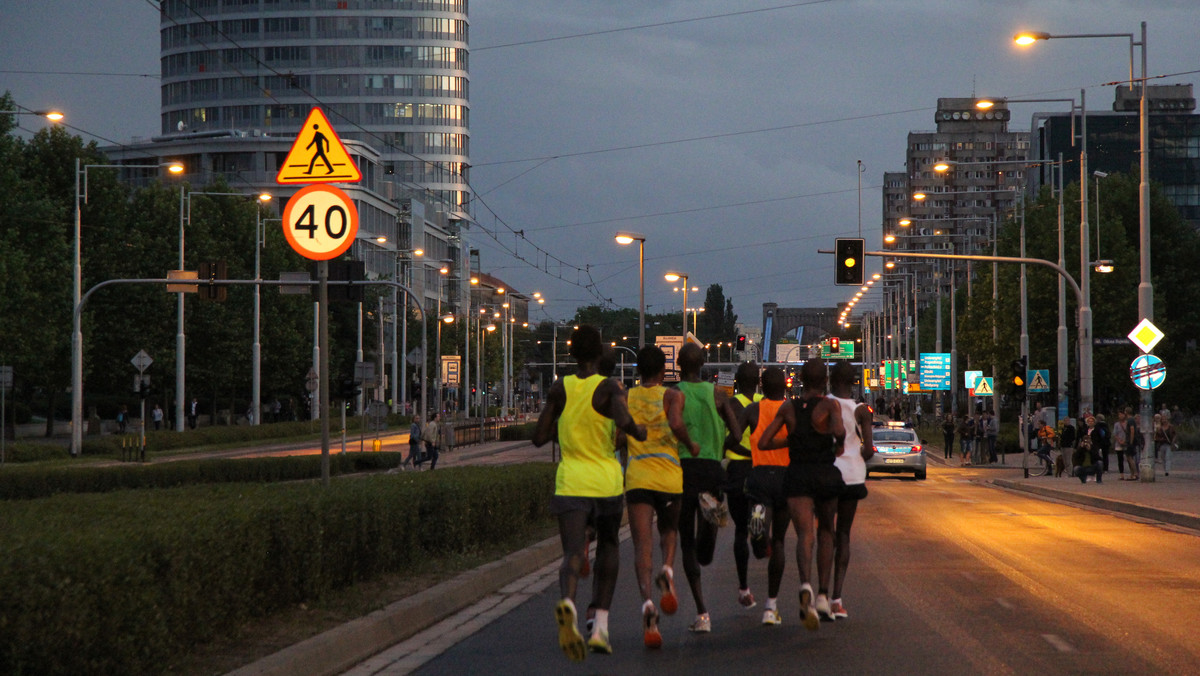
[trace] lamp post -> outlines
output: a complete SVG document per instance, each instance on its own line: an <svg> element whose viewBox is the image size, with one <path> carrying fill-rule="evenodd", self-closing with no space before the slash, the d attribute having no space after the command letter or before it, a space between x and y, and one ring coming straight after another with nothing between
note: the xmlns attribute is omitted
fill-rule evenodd
<svg viewBox="0 0 1200 676"><path fill-rule="evenodd" d="M1139 193L1139 224L1140 278L1138 289L1138 312L1141 319L1153 320L1153 289L1151 273L1150 247L1149 178L1148 117L1146 90L1147 86L1147 37L1146 22L1140 22L1140 42L1133 33L1111 33L1055 35L1043 32L1027 32L1014 36L1014 41L1019 45L1030 45L1040 40L1071 38L1127 38L1129 42L1129 85L1132 92L1134 80L1134 47L1140 47L1141 65L1139 108L1139 160L1140 170ZM1140 413L1140 426L1145 439L1145 447L1150 449L1152 442L1151 417L1153 405L1153 395L1151 390L1142 390ZM1155 482L1153 454L1145 453L1139 468L1139 476L1142 482ZM1086 193L1081 193L1082 202L1086 205Z"/></svg>
<svg viewBox="0 0 1200 676"><path fill-rule="evenodd" d="M392 341L392 387L393 413L400 412L407 401L407 343L408 295L407 288L399 291L393 286L392 295L395 321L397 325L393 330ZM409 250L395 250L395 259L394 278L407 287L406 268L403 264L406 259L410 261L424 255L423 249L416 248ZM403 253L412 256L407 259L403 258Z"/></svg>
<svg viewBox="0 0 1200 676"><path fill-rule="evenodd" d="M683 308L681 316L682 324L682 336L685 344L687 339L686 316L688 309L687 304L688 282L688 275L681 273L673 272L669 272L664 275L665 280L671 282L676 282L682 280L681 287L683 291Z"/></svg>
<svg viewBox="0 0 1200 676"><path fill-rule="evenodd" d="M81 159L75 158L75 169L73 293L72 370L72 426L71 455L77 457L82 454L83 396L83 356L82 319L79 307L82 300L82 270L81 263L82 249L81 204L87 202L87 179L89 169L106 168L134 168L157 169L165 166L171 174L181 174L184 169L183 165L177 162L131 165L109 164L91 164L81 166ZM182 204L183 186L180 190ZM181 396L177 390L177 400ZM15 114L23 114L19 111Z"/></svg>
<svg viewBox="0 0 1200 676"><path fill-rule="evenodd" d="M640 234L627 232L619 232L615 238L619 244L628 245L637 240L639 247L639 324L638 345L639 349L645 346L645 296L644 273L644 258L645 236Z"/></svg>

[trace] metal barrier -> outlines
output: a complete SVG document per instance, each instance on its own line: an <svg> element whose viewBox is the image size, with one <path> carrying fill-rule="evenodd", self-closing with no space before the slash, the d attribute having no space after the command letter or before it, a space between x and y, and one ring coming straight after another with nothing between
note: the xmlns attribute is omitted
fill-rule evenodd
<svg viewBox="0 0 1200 676"><path fill-rule="evenodd" d="M458 447L499 440L502 424L499 419L481 419L472 421L464 421L453 426L453 446Z"/></svg>

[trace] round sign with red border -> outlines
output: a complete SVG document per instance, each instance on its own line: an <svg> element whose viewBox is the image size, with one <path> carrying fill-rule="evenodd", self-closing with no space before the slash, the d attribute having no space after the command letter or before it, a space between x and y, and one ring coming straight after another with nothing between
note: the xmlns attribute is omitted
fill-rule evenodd
<svg viewBox="0 0 1200 676"><path fill-rule="evenodd" d="M351 198L341 189L328 185L314 184L301 189L288 202L284 210L282 227L287 241L297 253L311 260L329 260L337 257L349 249L355 240L359 225L359 215Z"/></svg>

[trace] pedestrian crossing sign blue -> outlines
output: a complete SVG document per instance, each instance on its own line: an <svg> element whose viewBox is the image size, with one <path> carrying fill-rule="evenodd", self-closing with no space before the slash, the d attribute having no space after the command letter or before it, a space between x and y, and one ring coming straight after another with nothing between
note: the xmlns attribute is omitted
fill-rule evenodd
<svg viewBox="0 0 1200 676"><path fill-rule="evenodd" d="M994 395L993 380L991 377L980 377L976 379L974 387L974 395L978 397Z"/></svg>
<svg viewBox="0 0 1200 676"><path fill-rule="evenodd" d="M1027 391L1031 393L1047 393L1050 391L1049 380L1049 369L1040 369L1032 370L1027 370Z"/></svg>

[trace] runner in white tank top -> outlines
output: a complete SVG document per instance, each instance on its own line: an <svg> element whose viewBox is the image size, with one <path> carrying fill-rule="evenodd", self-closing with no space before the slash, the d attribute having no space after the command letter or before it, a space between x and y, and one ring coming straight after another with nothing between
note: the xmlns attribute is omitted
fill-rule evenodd
<svg viewBox="0 0 1200 676"><path fill-rule="evenodd" d="M831 393L830 398L837 402L846 433L842 449L835 459L835 465L839 470L846 485L838 501L835 529L835 556L834 575L829 616L821 618L826 620L847 619L848 614L842 601L842 591L850 558L850 536L859 501L867 497L866 478L866 459L874 453L872 434L872 415L868 406L852 400L855 371L847 362L841 362L832 369L830 377Z"/></svg>

